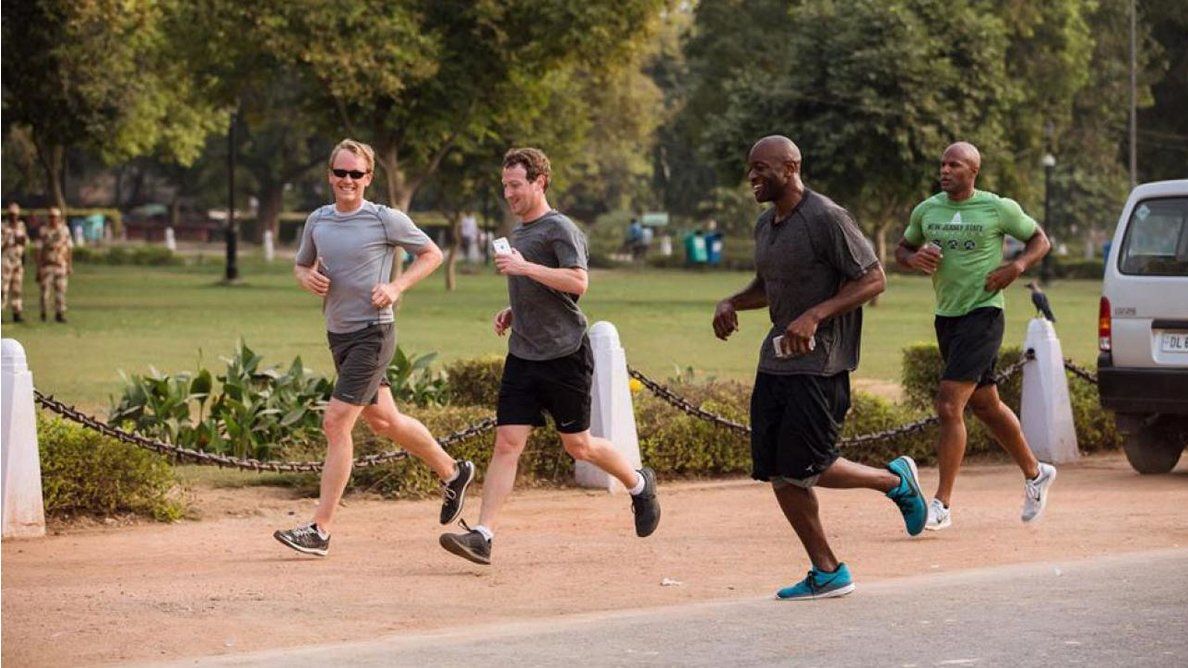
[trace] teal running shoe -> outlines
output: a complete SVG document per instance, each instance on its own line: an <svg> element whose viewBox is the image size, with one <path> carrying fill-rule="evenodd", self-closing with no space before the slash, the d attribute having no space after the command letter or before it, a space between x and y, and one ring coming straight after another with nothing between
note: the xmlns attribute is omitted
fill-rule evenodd
<svg viewBox="0 0 1188 668"><path fill-rule="evenodd" d="M779 590L776 595L777 600L809 600L844 596L852 592L855 588L848 567L842 562L834 572L827 572L812 568L808 573L806 578L796 584Z"/></svg>
<svg viewBox="0 0 1188 668"><path fill-rule="evenodd" d="M924 530L928 517L927 505L921 492L918 480L918 471L914 460L910 457L905 455L897 458L888 464L887 468L900 477L900 484L886 495L897 504L904 518L906 528L909 535L916 536Z"/></svg>

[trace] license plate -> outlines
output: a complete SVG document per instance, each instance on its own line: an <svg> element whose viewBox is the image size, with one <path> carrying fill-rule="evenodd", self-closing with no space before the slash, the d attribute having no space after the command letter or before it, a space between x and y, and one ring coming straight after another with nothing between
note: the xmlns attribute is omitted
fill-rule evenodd
<svg viewBox="0 0 1188 668"><path fill-rule="evenodd" d="M1161 341L1160 348L1162 352L1173 353L1188 353L1188 332L1163 332L1161 336Z"/></svg>

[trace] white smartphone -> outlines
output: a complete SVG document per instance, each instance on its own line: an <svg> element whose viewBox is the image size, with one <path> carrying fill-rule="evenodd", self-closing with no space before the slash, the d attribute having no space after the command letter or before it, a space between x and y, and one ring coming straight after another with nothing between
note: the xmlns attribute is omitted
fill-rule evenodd
<svg viewBox="0 0 1188 668"><path fill-rule="evenodd" d="M792 353L788 351L784 344L785 339L785 335L780 335L772 338L772 346L776 357L782 359L792 357ZM809 350L811 351L815 350L815 337L809 340Z"/></svg>
<svg viewBox="0 0 1188 668"><path fill-rule="evenodd" d="M500 237L492 240L492 245L493 249L496 254L510 254L511 248L509 241L506 237Z"/></svg>

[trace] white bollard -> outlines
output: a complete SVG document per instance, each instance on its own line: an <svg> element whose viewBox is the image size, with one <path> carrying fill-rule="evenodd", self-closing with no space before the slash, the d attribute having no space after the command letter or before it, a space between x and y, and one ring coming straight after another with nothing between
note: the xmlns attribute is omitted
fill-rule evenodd
<svg viewBox="0 0 1188 668"><path fill-rule="evenodd" d="M1052 323L1042 318L1034 318L1030 322L1023 350L1035 350L1035 361L1024 365L1020 417L1023 433L1032 451L1039 460L1051 463L1063 463L1075 461L1079 455L1061 346Z"/></svg>
<svg viewBox="0 0 1188 668"><path fill-rule="evenodd" d="M166 248L172 252L176 252L177 248L176 240L174 231L172 227L166 227L164 234L164 244Z"/></svg>
<svg viewBox="0 0 1188 668"><path fill-rule="evenodd" d="M273 234L271 230L265 230L263 233L263 241L262 239L264 261L271 263L275 257L275 252L273 238Z"/></svg>
<svg viewBox="0 0 1188 668"><path fill-rule="evenodd" d="M640 468L641 462L625 355L616 329L611 323L603 321L593 325L589 331L594 361L591 418L591 435L607 439L626 457L633 468ZM575 482L582 487L606 489L612 493L623 489L619 481L589 462L577 461L575 468Z"/></svg>
<svg viewBox="0 0 1188 668"><path fill-rule="evenodd" d="M73 242L76 247L86 247L86 240L83 227L80 225L72 228L73 236Z"/></svg>
<svg viewBox="0 0 1188 668"><path fill-rule="evenodd" d="M18 537L36 537L45 535L45 525L32 375L27 366L24 348L14 339L2 339L2 421L3 437L2 452L2 534L3 538Z"/></svg>
<svg viewBox="0 0 1188 668"><path fill-rule="evenodd" d="M660 254L664 257L670 257L673 253L672 239L670 235L666 234L661 236L660 243Z"/></svg>

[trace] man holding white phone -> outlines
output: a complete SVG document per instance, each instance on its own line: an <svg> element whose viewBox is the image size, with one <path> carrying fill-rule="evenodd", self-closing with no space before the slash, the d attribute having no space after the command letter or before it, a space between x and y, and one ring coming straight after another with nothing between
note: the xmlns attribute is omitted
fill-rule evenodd
<svg viewBox="0 0 1188 668"><path fill-rule="evenodd" d="M479 524L462 534L441 534L440 543L448 551L478 564L489 564L497 514L514 486L518 461L533 428L545 425L544 412L551 415L566 451L576 459L591 462L620 481L631 494L637 536L646 537L655 532L660 516L654 472L649 467L636 471L610 441L589 434L593 357L586 331L586 318L576 303L588 287L588 251L584 235L570 219L550 207L546 195L551 173L548 157L536 148L509 149L503 161L502 180L505 199L519 222L508 239L495 239L493 245L497 270L508 277L509 306L495 315L493 324L496 335L511 334L498 397L496 443L484 481Z"/></svg>
<svg viewBox="0 0 1188 668"><path fill-rule="evenodd" d="M800 179L801 153L788 137L770 136L757 141L748 157L748 176L756 201L774 204L760 215L755 226L755 278L744 290L718 303L712 323L716 336L725 341L738 327L737 310L768 308L773 327L763 341L751 403L753 478L770 482L781 509L808 553L812 566L805 579L776 592L780 600L806 600L842 596L855 589L849 568L832 553L821 521L814 487L878 489L897 504L910 536L922 532L927 512L911 457L897 457L883 470L842 459L836 443L850 405L849 372L857 367L861 324L861 306L885 289L885 275L871 247L846 210L824 196L808 189Z"/></svg>

